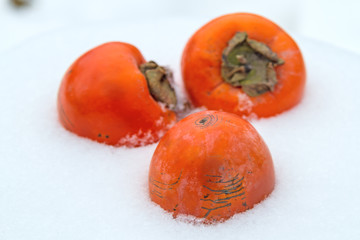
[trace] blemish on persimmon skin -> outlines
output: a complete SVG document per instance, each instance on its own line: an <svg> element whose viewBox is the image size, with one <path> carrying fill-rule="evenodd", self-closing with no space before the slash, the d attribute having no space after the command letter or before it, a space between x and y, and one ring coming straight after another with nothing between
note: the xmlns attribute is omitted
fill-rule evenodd
<svg viewBox="0 0 360 240"><path fill-rule="evenodd" d="M66 75L70 75L73 71L73 69L70 69L66 74Z"/></svg>
<svg viewBox="0 0 360 240"><path fill-rule="evenodd" d="M207 118L205 118L203 119L198 123L204 124L207 120Z"/></svg>
<svg viewBox="0 0 360 240"><path fill-rule="evenodd" d="M245 188L243 184L244 177L240 178L238 173L229 179L224 179L223 176L213 176L215 177L214 181L207 181L211 184L209 186L203 185L203 186L207 191L211 191L202 198L200 200L207 204L210 202L210 206L202 206L201 208L207 211L203 217L204 218L211 217L210 214L214 211L231 206L233 202L237 198L245 195ZM210 194L214 197L209 198Z"/></svg>
<svg viewBox="0 0 360 240"><path fill-rule="evenodd" d="M96 136L100 138L105 137L107 139L111 136L107 135L104 135L100 133Z"/></svg>
<svg viewBox="0 0 360 240"><path fill-rule="evenodd" d="M218 116L215 114L208 114L201 116L194 121L195 124L198 128L202 129L215 125L218 121Z"/></svg>
<svg viewBox="0 0 360 240"><path fill-rule="evenodd" d="M71 122L69 118L65 112L64 108L61 102L62 101L58 101L58 106L60 118L60 120L63 124L69 128L74 128L74 124Z"/></svg>
<svg viewBox="0 0 360 240"><path fill-rule="evenodd" d="M161 181L156 180L151 177L153 176L149 176L149 183L156 188L150 191L150 194L154 195L160 198L164 198L164 196L163 196L166 190L167 191L171 190L173 191L175 186L178 184L181 178L183 171L184 170L181 170L179 175L175 181L168 183ZM163 173L159 173L162 175L163 175Z"/></svg>

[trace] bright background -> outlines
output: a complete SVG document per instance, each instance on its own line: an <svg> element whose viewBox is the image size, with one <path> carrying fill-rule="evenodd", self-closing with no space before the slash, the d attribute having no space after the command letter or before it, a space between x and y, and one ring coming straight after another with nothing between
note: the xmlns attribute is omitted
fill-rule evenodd
<svg viewBox="0 0 360 240"><path fill-rule="evenodd" d="M166 0L133 0L129 1L117 0L104 0L100 1L94 0L29 0L31 5L21 8L16 8L11 5L9 0L1 0L0 5L0 54L5 51L34 36L49 31L62 28L108 22L141 22L154 19L181 18L179 19L201 18L204 23L217 16L233 12L250 12L262 15L276 22L288 32L323 41L350 51L360 54L360 26L360 16L358 12L360 8L360 1L352 0L333 1L329 0L320 0L316 1L310 0L295 1L283 0L258 0L252 1L230 0L209 0L205 1L187 0L176 1Z"/></svg>
<svg viewBox="0 0 360 240"><path fill-rule="evenodd" d="M75 1L35 0L28 8L16 9L3 0L0 9L0 240L93 240L146 239L197 240L226 239L267 240L360 239L360 186L359 181L360 97L360 83L357 71L360 65L359 34L359 16L355 14L360 4L348 1L337 2L241 1L206 1L184 0L138 1L124 2L112 0L79 0ZM307 68L307 80L305 94L301 104L275 117L255 120L251 122L265 140L273 156L276 174L276 188L269 197L249 211L236 215L224 223L210 226L193 225L181 220L175 220L150 200L147 187L149 163L157 144L135 149L115 148L79 137L63 129L58 121L56 99L61 78L68 67L80 54L103 42L115 40L130 42L137 46L147 59L153 59L173 69L176 82L181 83L179 64L183 47L191 34L204 23L219 15L238 11L256 12L275 21L293 36L301 48Z"/></svg>

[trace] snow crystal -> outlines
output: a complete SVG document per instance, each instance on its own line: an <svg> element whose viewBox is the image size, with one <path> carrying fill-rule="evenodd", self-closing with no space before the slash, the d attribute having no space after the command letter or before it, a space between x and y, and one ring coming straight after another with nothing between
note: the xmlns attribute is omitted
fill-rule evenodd
<svg viewBox="0 0 360 240"><path fill-rule="evenodd" d="M248 95L244 93L239 93L238 96L238 110L242 112L245 112L250 113L252 109L253 105L253 104Z"/></svg>
<svg viewBox="0 0 360 240"><path fill-rule="evenodd" d="M141 129L136 133L134 134L128 134L124 137L119 140L118 145L120 146L124 145L129 147L134 146L144 146L150 143L154 143L157 139L161 138L166 132L169 129L175 124L175 122L171 122L171 123L165 126L161 129L155 132L149 130L145 132ZM164 119L165 118L161 117L159 119L155 121L155 126L160 126L164 120Z"/></svg>
<svg viewBox="0 0 360 240"><path fill-rule="evenodd" d="M131 147L132 146L144 146L148 144L149 143L154 143L155 139L155 136L153 135L151 130L149 130L143 133L141 129L138 132L138 133L130 135L130 134L127 135L119 140L119 142L118 142L120 146L123 145Z"/></svg>
<svg viewBox="0 0 360 240"><path fill-rule="evenodd" d="M157 127L161 126L164 120L163 116L162 118L161 116L159 119L155 121L155 126L159 126Z"/></svg>

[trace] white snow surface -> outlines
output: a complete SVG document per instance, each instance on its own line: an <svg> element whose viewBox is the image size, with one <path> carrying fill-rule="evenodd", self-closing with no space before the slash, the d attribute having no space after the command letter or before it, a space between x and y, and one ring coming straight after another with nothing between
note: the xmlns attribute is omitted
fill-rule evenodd
<svg viewBox="0 0 360 240"><path fill-rule="evenodd" d="M102 43L110 41L124 41L136 45L148 60L153 59L174 69L176 82L181 86L180 59L182 50L187 40L204 22L173 19L165 22L153 21L132 24L122 22L76 27L54 31L33 38L0 56L0 130L0 240L28 239L158 239L360 239L360 186L359 182L360 158L359 144L360 130L360 85L359 76L360 56L308 39L297 37L297 41L304 54L308 75L305 95L301 104L291 110L272 118L252 120L253 124L265 140L272 154L276 173L276 188L269 197L249 211L236 215L226 222L213 225L191 224L175 218L150 201L148 190L148 166L157 144L133 149L112 147L79 137L63 129L57 119L56 102L57 92L62 76L70 64L84 52Z"/></svg>

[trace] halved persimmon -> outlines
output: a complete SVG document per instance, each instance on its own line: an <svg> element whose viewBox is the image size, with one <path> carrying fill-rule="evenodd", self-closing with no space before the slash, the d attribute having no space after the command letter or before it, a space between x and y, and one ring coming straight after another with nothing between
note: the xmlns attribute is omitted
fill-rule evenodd
<svg viewBox="0 0 360 240"><path fill-rule="evenodd" d="M244 13L236 13L219 17L211 21L199 29L189 40L183 52L182 61L182 73L185 86L193 104L198 107L202 106L214 110L222 110L244 116L256 115L258 117L267 117L275 115L291 108L301 101L303 95L306 76L305 67L302 55L296 43L287 33L274 23L263 17L254 14Z"/></svg>
<svg viewBox="0 0 360 240"><path fill-rule="evenodd" d="M176 120L175 113L171 110L176 104L176 95L170 83L171 75L167 69L158 65L152 61L146 63L139 50L130 44L119 42L111 42L99 46L89 51L83 55L72 64L63 78L58 95L58 111L61 124L67 129L81 136L111 145L135 147L157 142Z"/></svg>
<svg viewBox="0 0 360 240"><path fill-rule="evenodd" d="M181 214L188 215L203 219L207 222L223 221L237 213L245 211L261 201L271 193L274 187L274 169L271 155L264 141L250 123L235 114L215 111L203 111L191 115L178 122L168 131L160 141L155 151L151 161L149 173L149 190L151 200L158 204L164 209L176 215Z"/></svg>

